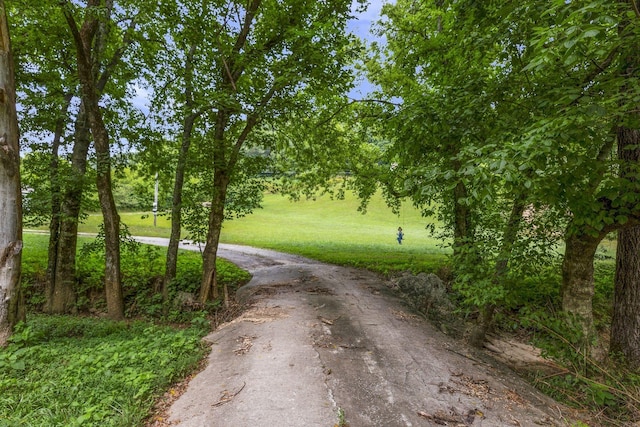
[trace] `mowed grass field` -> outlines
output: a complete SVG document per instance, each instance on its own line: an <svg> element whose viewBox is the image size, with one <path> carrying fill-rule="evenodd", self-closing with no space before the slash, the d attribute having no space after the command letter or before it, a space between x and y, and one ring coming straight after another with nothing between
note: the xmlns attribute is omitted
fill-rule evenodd
<svg viewBox="0 0 640 427"><path fill-rule="evenodd" d="M263 207L247 217L225 221L221 237L222 243L242 244L294 253L331 263L364 267L382 272L409 270L417 271L434 271L445 262L448 250L444 241L434 237L425 227L435 219L421 217L421 212L408 203L403 204L400 215L393 214L380 195L376 195L370 203L365 214L358 211L359 199L348 192L343 200L332 199L326 195L313 200L292 201L284 196L273 194L265 194ZM157 216L157 226L153 226L153 216L148 213L121 213L121 218L133 235L168 237L170 225L167 216ZM100 212L90 215L80 227L81 232L95 233L102 220ZM405 238L401 246L395 241L398 226L403 227Z"/></svg>

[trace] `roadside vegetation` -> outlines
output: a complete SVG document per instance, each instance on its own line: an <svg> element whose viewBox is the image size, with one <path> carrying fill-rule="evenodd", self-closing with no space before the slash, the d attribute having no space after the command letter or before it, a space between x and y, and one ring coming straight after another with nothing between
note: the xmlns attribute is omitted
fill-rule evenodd
<svg viewBox="0 0 640 427"><path fill-rule="evenodd" d="M200 339L210 331L213 323L225 320L227 315L219 300L207 305L198 304L194 296L202 270L202 258L198 252L181 251L176 279L171 284L171 305L164 306L156 288L164 267L162 254L167 248L140 245L128 240L123 245L123 277L126 321L107 320L103 285L104 258L99 239L81 236L77 272L78 301L75 315L43 315L48 235L26 233L25 238L22 284L27 310L27 321L19 324L8 345L0 351L0 426L110 426L119 427L143 425L158 398L176 382L181 380L198 368L209 350ZM226 261L218 260L219 279L225 281L233 291L249 279L249 274Z"/></svg>
<svg viewBox="0 0 640 427"><path fill-rule="evenodd" d="M194 371L208 351L200 339L210 329L206 317L193 317L191 323L181 328L139 320L118 322L93 317L30 315L28 323L19 325L8 346L0 351L0 426L109 426L118 427L142 425L157 398L172 384Z"/></svg>

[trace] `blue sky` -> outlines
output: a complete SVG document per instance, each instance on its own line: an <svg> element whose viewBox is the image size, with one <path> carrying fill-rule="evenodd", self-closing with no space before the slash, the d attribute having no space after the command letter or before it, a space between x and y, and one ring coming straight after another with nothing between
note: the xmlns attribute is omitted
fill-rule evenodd
<svg viewBox="0 0 640 427"><path fill-rule="evenodd" d="M348 22L348 29L360 38L369 43L373 41L381 41L371 33L372 26L379 20L381 11L383 4L388 3L388 0L370 0L366 11L356 14L355 19ZM365 79L361 78L358 82L356 87L349 94L350 98L359 99L365 98L370 92L374 90L374 86ZM354 1L354 10L358 4Z"/></svg>
<svg viewBox="0 0 640 427"><path fill-rule="evenodd" d="M388 1L378 0L370 0L366 11L361 13L356 14L356 19L349 21L348 28L361 38L367 40L372 40L374 38L370 31L371 26L379 19L381 10L384 3ZM357 7L357 3L354 2L353 10Z"/></svg>

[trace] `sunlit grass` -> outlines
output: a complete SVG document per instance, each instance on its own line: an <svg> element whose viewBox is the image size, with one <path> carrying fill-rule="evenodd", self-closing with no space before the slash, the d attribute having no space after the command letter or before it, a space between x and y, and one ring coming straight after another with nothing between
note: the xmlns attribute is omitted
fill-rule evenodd
<svg viewBox="0 0 640 427"><path fill-rule="evenodd" d="M422 216L420 211L407 203L403 204L398 216L387 206L380 195L376 195L370 203L365 214L358 211L359 199L348 192L344 200L335 200L326 195L313 200L292 201L282 195L266 194L262 209L257 209L252 215L224 222L220 242L248 245L279 250L302 255L330 263L363 267L385 272L395 270L433 271L445 258L447 242L433 236L426 228L433 220ZM167 216L157 216L155 228L153 216L148 213L121 213L122 222L127 225L131 234L160 237L168 237L170 232L170 222ZM96 233L102 220L100 213L90 215L80 227L81 232ZM396 242L397 227L403 227L405 238L401 246Z"/></svg>

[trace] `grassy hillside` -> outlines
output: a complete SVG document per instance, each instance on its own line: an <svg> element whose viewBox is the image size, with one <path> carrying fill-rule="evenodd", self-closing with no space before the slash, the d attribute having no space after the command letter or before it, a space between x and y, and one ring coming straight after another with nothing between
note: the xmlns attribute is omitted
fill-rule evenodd
<svg viewBox="0 0 640 427"><path fill-rule="evenodd" d="M244 244L296 253L328 262L368 267L383 272L391 270L433 270L444 261L446 250L442 247L443 242L431 236L425 227L432 220L421 216L420 212L408 203L404 204L399 215L393 214L379 194L373 198L365 214L358 212L359 200L349 192L343 200L333 200L327 196L294 202L280 195L266 194L262 209L258 209L250 216L225 222L221 238L223 243ZM167 217L158 217L157 226L153 227L153 216L147 213L122 213L122 220L134 235L169 237L169 223ZM80 228L80 232L95 232L102 220L100 213L91 214ZM395 241L398 226L403 228L405 236L402 247Z"/></svg>

